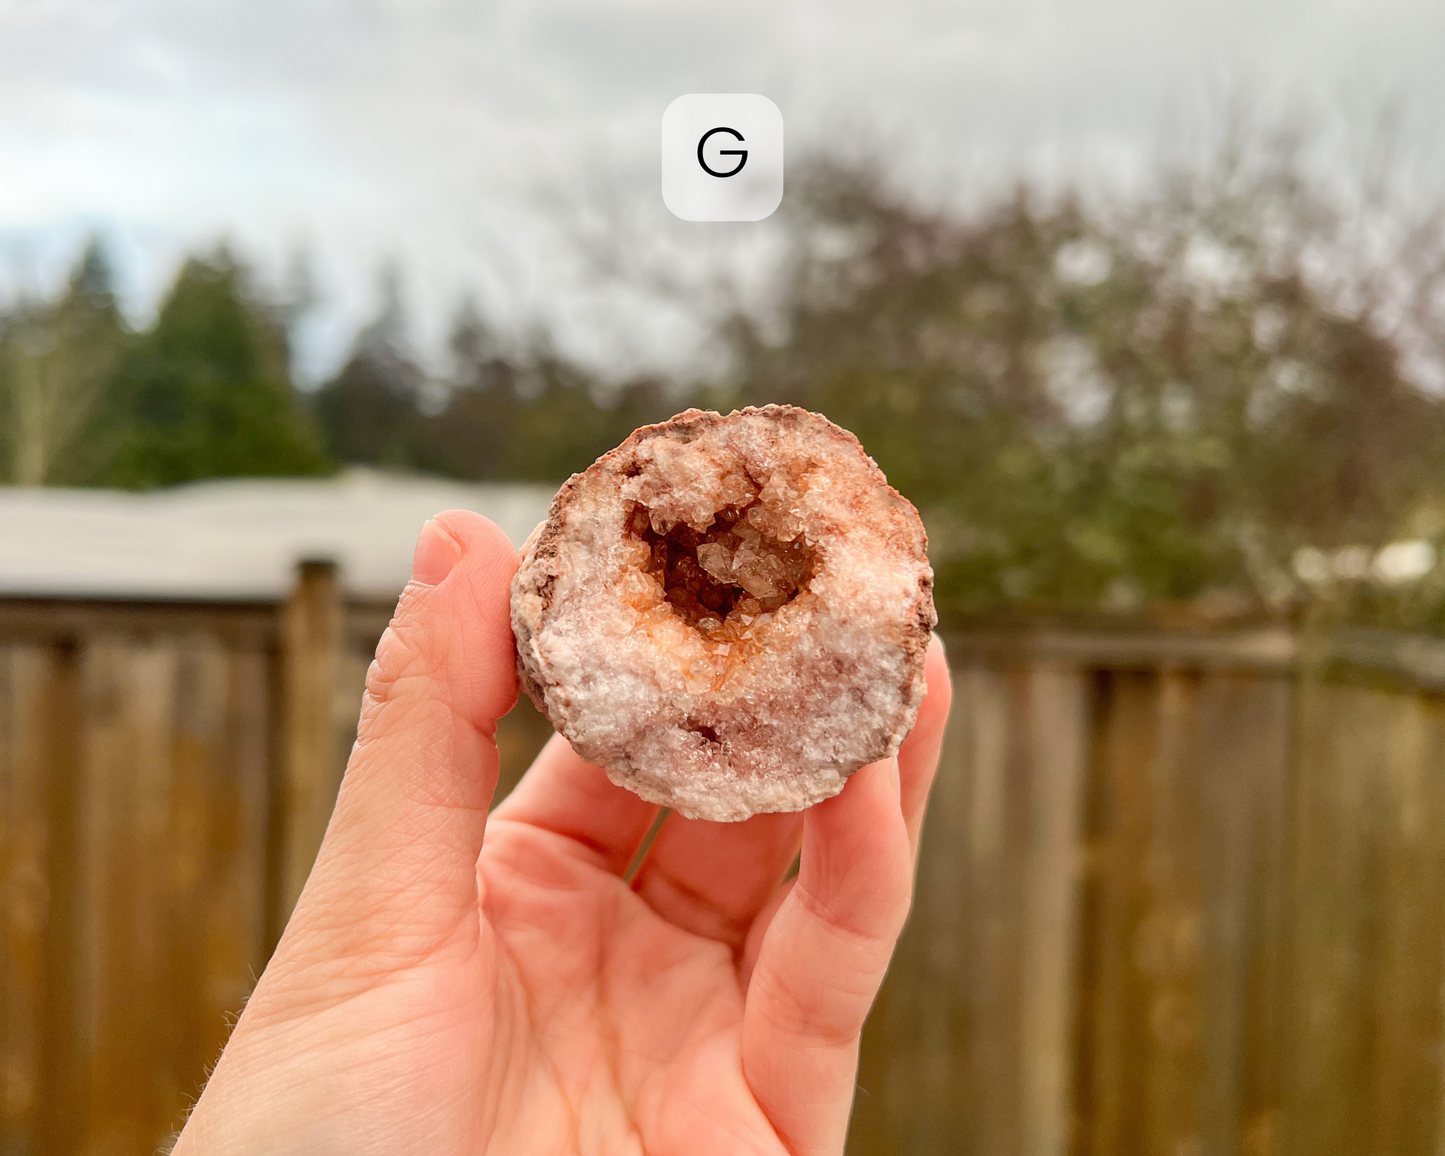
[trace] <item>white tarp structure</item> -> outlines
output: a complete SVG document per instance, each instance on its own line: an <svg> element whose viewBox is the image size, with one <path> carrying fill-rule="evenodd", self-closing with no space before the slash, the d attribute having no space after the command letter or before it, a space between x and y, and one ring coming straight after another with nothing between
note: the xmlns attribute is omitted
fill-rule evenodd
<svg viewBox="0 0 1445 1156"><path fill-rule="evenodd" d="M145 494L101 490L0 488L0 597L63 597L192 600L268 600L283 597L295 581L295 564L305 558L337 562L347 594L357 598L394 599L406 582L416 537L427 518L446 509L469 508L490 517L518 547L547 511L553 487L516 484L466 484L353 469L333 479L245 479L208 481Z"/></svg>

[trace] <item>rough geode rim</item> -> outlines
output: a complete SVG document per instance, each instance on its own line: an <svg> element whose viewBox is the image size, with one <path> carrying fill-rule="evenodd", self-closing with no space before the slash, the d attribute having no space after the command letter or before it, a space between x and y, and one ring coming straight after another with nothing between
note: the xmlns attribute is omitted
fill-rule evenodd
<svg viewBox="0 0 1445 1156"><path fill-rule="evenodd" d="M545 519L527 540L512 587L512 615L521 688L584 758L601 766L613 781L650 801L671 807L688 817L732 821L760 812L800 810L837 793L857 768L893 754L914 723L924 692L924 656L936 620L925 534L916 510L892 486L855 437L821 416L796 407L775 405L720 414L693 408L659 424L642 427L560 488ZM735 752L747 745L740 737L728 755L728 739L696 750L684 740L659 756L654 741L667 727L653 719L631 743L598 738L594 724L599 712L586 687L569 685L566 662L552 661L547 632L568 614L577 620L589 562L616 567L608 537L623 535L600 524L632 505L623 492L654 465L647 447L655 439L702 445L705 453L732 446L743 433L756 442L760 423L771 424L777 445L813 443L846 498L885 526L859 522L856 511L833 510L802 530L806 536L826 520L896 549L891 561L914 581L910 592L874 621L845 622L847 608L809 596L810 624L789 643L799 647L826 622L846 638L888 633L875 666L899 677L883 724L834 746L842 758L802 758L806 745L796 726L773 731L776 751L755 745L747 759ZM847 533L838 533L832 555L824 533L813 542L824 561L815 577L827 587L831 557L847 557ZM859 693L861 688L824 676L813 691L819 696ZM586 660L606 674L615 650L600 639ZM747 705L752 730L761 729L771 700ZM608 586L592 585L593 599L617 598L619 569ZM593 684L593 671L578 665L574 647L571 682ZM796 709L801 690L779 685L777 695ZM667 716L666 693L659 682L654 715ZM677 734L700 727L680 716L672 720ZM744 736L748 728L735 726L731 735Z"/></svg>

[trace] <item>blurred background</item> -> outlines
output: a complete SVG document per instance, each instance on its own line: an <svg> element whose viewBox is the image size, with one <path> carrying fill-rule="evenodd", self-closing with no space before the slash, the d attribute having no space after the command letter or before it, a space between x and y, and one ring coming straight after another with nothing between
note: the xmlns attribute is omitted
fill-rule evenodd
<svg viewBox="0 0 1445 1156"><path fill-rule="evenodd" d="M366 664L400 591L423 519L450 506L480 509L520 544L562 481L641 425L688 407L793 402L849 427L924 517L958 693L908 931L865 1036L850 1154L1435 1154L1445 1150L1445 146L1434 112L1445 102L1445 9L1426 0L865 2L686 6L653 2L0 0L0 1154L150 1154L176 1131L285 921L323 831L353 732ZM658 122L669 101L686 92L763 92L781 107L787 128L787 191L778 214L759 224L685 224L666 213L658 189ZM551 729L524 701L501 725L506 790Z"/></svg>

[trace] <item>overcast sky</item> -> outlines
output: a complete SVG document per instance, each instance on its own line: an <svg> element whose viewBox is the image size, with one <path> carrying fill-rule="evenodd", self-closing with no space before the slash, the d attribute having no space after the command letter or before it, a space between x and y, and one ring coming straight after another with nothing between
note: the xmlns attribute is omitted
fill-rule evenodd
<svg viewBox="0 0 1445 1156"><path fill-rule="evenodd" d="M705 4L666 0L0 0L0 286L54 284L84 234L99 229L115 250L131 309L142 320L183 252L225 237L274 276L294 249L310 251L326 295L305 356L312 377L336 362L352 329L374 306L377 267L388 257L401 261L418 343L433 347L455 299L469 291L506 326L546 317L594 355L642 362L679 355L688 333L666 318L610 313L607 299L582 291L550 203L607 189L682 262L749 253L767 225L699 226L672 221L661 204L657 181L658 120L670 99L687 92L761 92L782 108L790 153L862 132L884 143L911 180L987 189L1021 170L1046 175L1127 173L1224 92L1251 91L1272 101L1307 104L1343 121L1365 118L1387 101L1404 105L1423 153L1441 154L1430 119L1445 103L1445 3L1434 0L771 0Z"/></svg>

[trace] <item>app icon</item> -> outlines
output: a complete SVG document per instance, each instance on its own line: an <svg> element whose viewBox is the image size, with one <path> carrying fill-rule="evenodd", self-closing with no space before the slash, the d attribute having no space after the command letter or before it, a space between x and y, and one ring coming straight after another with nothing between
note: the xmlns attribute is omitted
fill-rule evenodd
<svg viewBox="0 0 1445 1156"><path fill-rule="evenodd" d="M665 204L676 217L691 221L759 221L771 215L781 202L784 184L782 115L769 98L754 94L689 94L675 99L663 113L661 133L662 151L662 191Z"/></svg>

